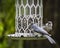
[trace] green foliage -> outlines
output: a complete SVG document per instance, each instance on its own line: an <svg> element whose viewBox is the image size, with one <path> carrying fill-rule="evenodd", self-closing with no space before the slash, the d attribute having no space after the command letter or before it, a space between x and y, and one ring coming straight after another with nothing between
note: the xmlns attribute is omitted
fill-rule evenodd
<svg viewBox="0 0 60 48"><path fill-rule="evenodd" d="M4 25L1 21L0 24L0 37L2 37L2 33L4 29Z"/></svg>
<svg viewBox="0 0 60 48"><path fill-rule="evenodd" d="M0 48L7 48L8 42L7 44L6 36L11 33L14 33L15 31L15 0L0 0L0 40L1 44L0 42Z"/></svg>

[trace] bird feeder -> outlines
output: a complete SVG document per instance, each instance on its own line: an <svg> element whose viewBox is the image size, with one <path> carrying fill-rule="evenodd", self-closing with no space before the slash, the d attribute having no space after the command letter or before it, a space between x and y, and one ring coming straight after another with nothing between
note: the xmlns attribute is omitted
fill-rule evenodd
<svg viewBox="0 0 60 48"><path fill-rule="evenodd" d="M29 27L30 24L33 23L37 23L38 26L42 27L43 23L43 1L41 0L16 0L15 5L16 12L15 21L15 34L10 34L7 36L12 37L13 40L20 40L19 43L19 48L24 48L22 47L22 43L23 41L21 40L37 40L37 38L35 38L35 35L39 35L37 36L40 37L40 34L35 33L33 36L32 31ZM38 40L42 39L44 38L38 38ZM23 38L22 39L22 37L23 37ZM27 38L26 39L26 37L27 37ZM31 37L31 38L30 39L30 37ZM34 37L34 38L33 39L33 37Z"/></svg>
<svg viewBox="0 0 60 48"><path fill-rule="evenodd" d="M32 23L37 23L38 26L42 27L43 23L43 5L42 0L16 0L15 5L16 10L15 23L15 34L11 34L7 36L18 37L34 37L36 35L41 36L39 34L35 33L33 36L32 31L33 30L29 29L29 25Z"/></svg>

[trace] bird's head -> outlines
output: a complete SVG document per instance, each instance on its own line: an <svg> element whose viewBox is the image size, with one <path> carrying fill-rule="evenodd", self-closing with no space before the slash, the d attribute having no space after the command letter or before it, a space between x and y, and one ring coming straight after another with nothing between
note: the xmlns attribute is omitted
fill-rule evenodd
<svg viewBox="0 0 60 48"><path fill-rule="evenodd" d="M52 21L48 21L48 26L49 24L52 28L53 23L52 25Z"/></svg>
<svg viewBox="0 0 60 48"><path fill-rule="evenodd" d="M46 26L48 26L52 27L53 26L52 21L48 21L46 24Z"/></svg>

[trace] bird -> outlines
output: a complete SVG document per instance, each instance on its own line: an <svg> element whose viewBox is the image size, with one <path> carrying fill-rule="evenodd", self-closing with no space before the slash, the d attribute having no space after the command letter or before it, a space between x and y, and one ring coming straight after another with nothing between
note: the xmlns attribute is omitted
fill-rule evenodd
<svg viewBox="0 0 60 48"><path fill-rule="evenodd" d="M50 34L45 30L41 27L40 27L37 25L33 23L31 23L30 27L36 32L42 34L42 36L46 37L49 41L51 44L56 44L56 43L52 37L51 38L51 34Z"/></svg>

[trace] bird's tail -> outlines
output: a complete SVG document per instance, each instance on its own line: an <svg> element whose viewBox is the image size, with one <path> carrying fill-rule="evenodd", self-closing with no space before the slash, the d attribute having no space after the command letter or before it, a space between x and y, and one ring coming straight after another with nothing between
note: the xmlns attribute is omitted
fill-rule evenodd
<svg viewBox="0 0 60 48"><path fill-rule="evenodd" d="M56 44L56 41L55 43L54 39L47 35L44 35L44 37L46 37L48 39L51 44Z"/></svg>

